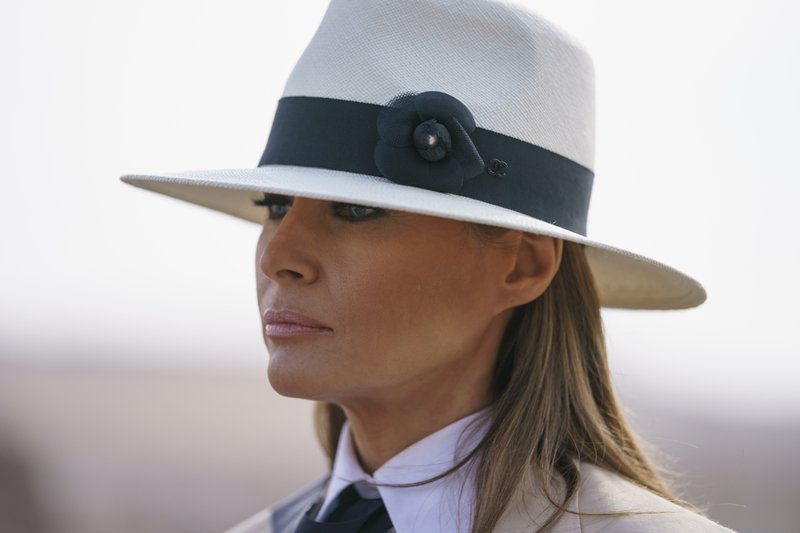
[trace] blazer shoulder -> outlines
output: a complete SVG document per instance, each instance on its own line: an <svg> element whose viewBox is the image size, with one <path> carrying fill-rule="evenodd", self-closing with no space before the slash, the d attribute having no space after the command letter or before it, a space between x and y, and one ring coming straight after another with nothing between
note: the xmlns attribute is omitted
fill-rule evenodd
<svg viewBox="0 0 800 533"><path fill-rule="evenodd" d="M316 501L322 492L327 486L329 479L329 475L324 476L274 504L258 512L224 532L227 533L281 533L292 531L301 517Z"/></svg>
<svg viewBox="0 0 800 533"><path fill-rule="evenodd" d="M579 462L581 480L577 496L577 510L581 513L602 513L628 511L646 513L641 514L614 516L579 515L581 533L598 533L602 532L637 533L673 532L690 533L733 533L731 530L703 516L676 504L628 480L622 476L591 463Z"/></svg>
<svg viewBox="0 0 800 533"><path fill-rule="evenodd" d="M272 524L272 513L270 508L266 508L262 510L224 531L224 533L273 533Z"/></svg>

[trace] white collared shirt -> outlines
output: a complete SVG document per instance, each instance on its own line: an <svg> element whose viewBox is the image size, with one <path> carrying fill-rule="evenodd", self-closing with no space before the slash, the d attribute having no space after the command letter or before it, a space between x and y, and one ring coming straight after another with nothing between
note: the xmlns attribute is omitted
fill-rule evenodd
<svg viewBox="0 0 800 533"><path fill-rule="evenodd" d="M441 473L451 467L464 457L478 444L488 428L488 408L462 418L411 445L393 457L370 475L361 468L354 449L349 423L345 422L342 429L325 500L316 517L318 521L324 519L330 512L339 493L352 482L364 498L381 497L397 533L423 532L428 533L445 532L449 533L462 532L466 533L470 530L474 499L474 462L467 463L454 473L436 481L413 487L370 486L375 483L401 484L422 481Z"/></svg>
<svg viewBox="0 0 800 533"><path fill-rule="evenodd" d="M420 481L445 471L471 450L480 440L488 428L489 416L482 417L483 410L461 419L410 446L392 458L371 476L365 473L358 463L348 425L343 427L331 476L326 476L279 504L265 509L230 529L225 533L267 533L293 531L302 514L318 496L323 486L328 485L326 497L316 516L318 521L329 514L339 493L353 481L364 497L382 496L396 533L468 532L471 526L471 515L474 502L474 469L463 467L453 474L432 483L410 488L368 487L368 483L404 483ZM566 512L554 526L553 531L595 533L610 531L622 533L664 532L733 533L731 530L675 504L614 472L588 462L577 461L581 480L573 502L569 507L590 514L579 516ZM508 513L503 516L496 530L511 531L530 531L541 525L554 509L545 497L528 498L541 491L538 487L529 487L513 496ZM622 516L604 516L607 512L634 511L647 513ZM524 494L525 500L518 499Z"/></svg>

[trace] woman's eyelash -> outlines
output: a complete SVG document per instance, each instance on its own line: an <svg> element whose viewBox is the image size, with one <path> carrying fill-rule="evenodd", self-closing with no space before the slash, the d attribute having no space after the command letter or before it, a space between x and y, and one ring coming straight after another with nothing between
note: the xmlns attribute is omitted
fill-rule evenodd
<svg viewBox="0 0 800 533"><path fill-rule="evenodd" d="M261 198L257 198L253 199L253 204L259 206L280 205L291 204L291 199L287 196L271 194L266 194Z"/></svg>
<svg viewBox="0 0 800 533"><path fill-rule="evenodd" d="M375 218L386 214L386 211L380 208L356 204L340 203L332 203L332 212L337 213L342 209L352 209L369 210L369 213L365 216L353 218L347 217L341 217L350 222L359 222Z"/></svg>

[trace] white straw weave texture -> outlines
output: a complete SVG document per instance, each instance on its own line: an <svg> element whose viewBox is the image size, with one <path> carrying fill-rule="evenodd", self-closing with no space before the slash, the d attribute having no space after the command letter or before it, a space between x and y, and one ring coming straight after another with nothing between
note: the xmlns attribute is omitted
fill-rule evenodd
<svg viewBox="0 0 800 533"><path fill-rule="evenodd" d="M283 96L314 96L385 105L395 96L403 92L435 90L448 93L460 100L470 109L479 127L504 134L545 148L593 170L595 125L594 72L590 55L572 36L535 13L508 2L476 0L332 0L313 38L299 59L285 84Z"/></svg>

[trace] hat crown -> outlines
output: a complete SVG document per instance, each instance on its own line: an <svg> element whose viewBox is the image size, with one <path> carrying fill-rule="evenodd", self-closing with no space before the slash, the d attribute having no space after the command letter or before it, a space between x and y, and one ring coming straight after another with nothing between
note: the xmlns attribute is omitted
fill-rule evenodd
<svg viewBox="0 0 800 533"><path fill-rule="evenodd" d="M385 105L398 94L434 90L452 94L470 109L479 127L516 138L552 151L592 170L594 163L594 71L591 57L582 45L564 30L534 12L510 2L493 0L332 0L316 32L293 69L284 87L283 96L311 96Z"/></svg>

